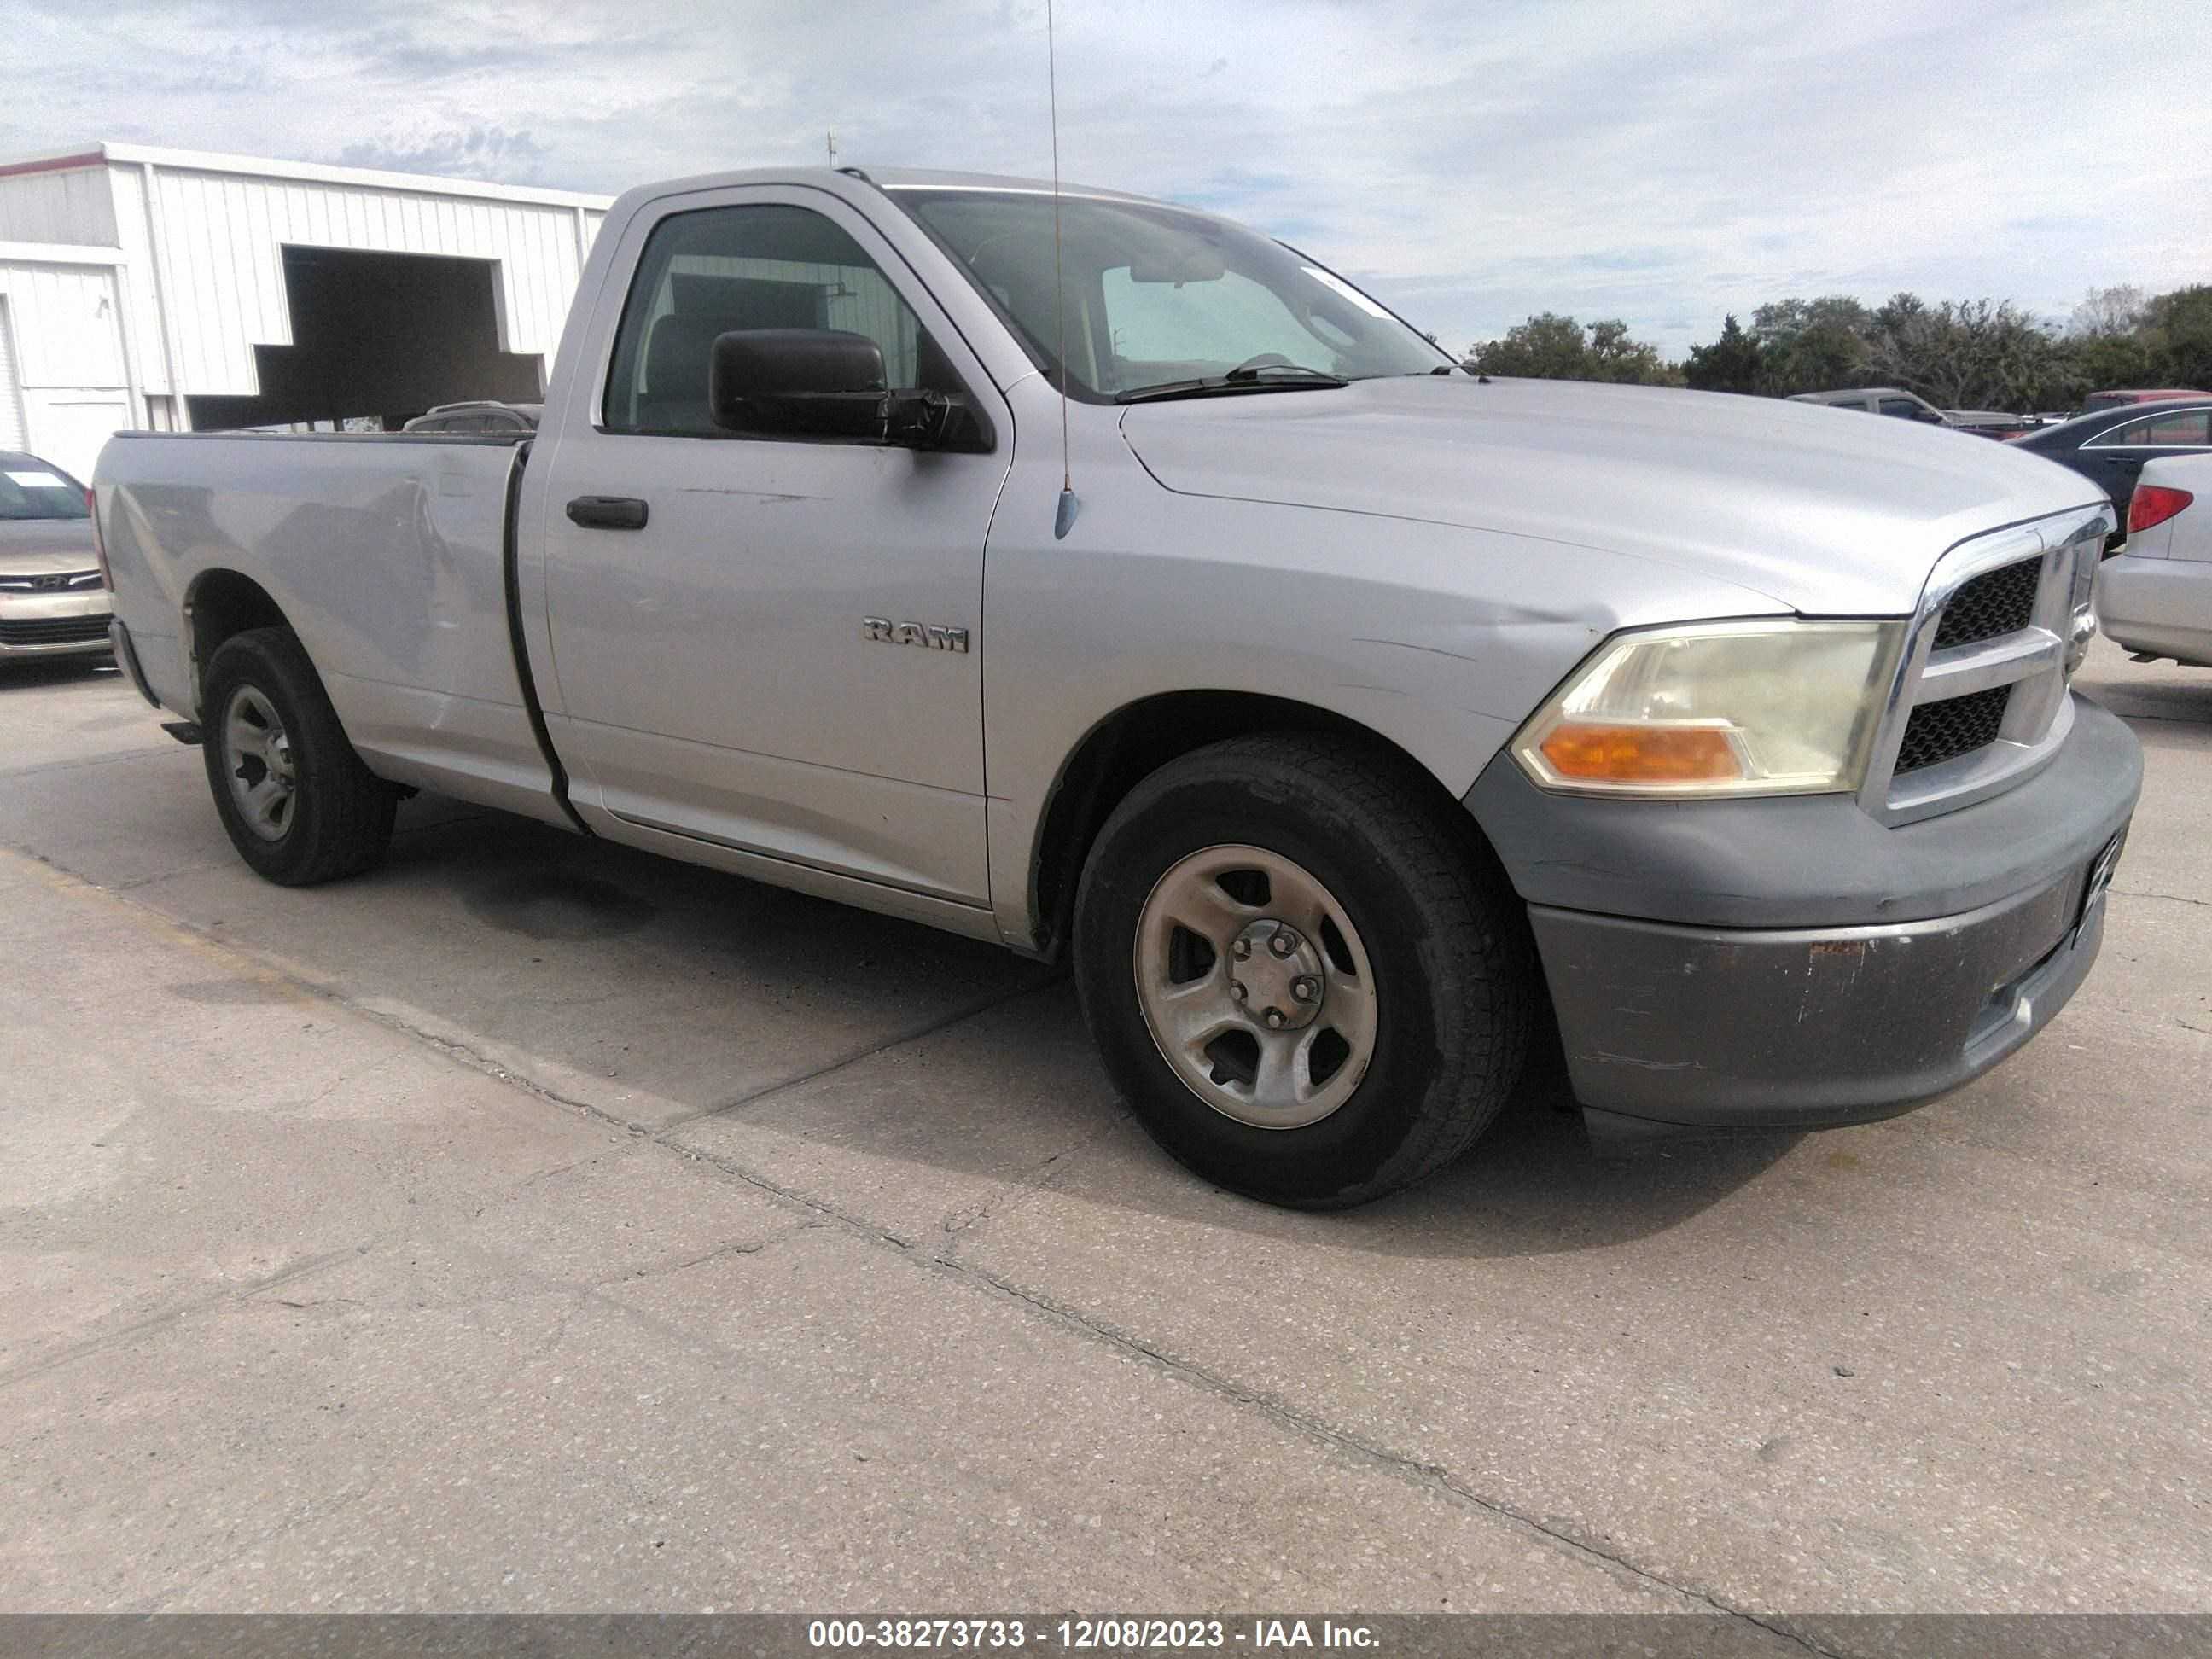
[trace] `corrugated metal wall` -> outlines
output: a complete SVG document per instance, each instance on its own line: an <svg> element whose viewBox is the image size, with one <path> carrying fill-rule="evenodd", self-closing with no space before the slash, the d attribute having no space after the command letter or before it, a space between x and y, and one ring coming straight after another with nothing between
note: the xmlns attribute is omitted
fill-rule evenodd
<svg viewBox="0 0 2212 1659"><path fill-rule="evenodd" d="M113 270L99 265L51 264L0 261L0 294L9 297L16 325L16 382L24 387L121 387L128 384L116 321L117 301Z"/></svg>
<svg viewBox="0 0 2212 1659"><path fill-rule="evenodd" d="M114 246L117 228L114 209L103 165L98 164L66 171L32 173L0 177L0 240L99 246Z"/></svg>
<svg viewBox="0 0 2212 1659"><path fill-rule="evenodd" d="M26 446L21 401L12 358L9 307L5 297L0 295L0 449L21 450Z"/></svg>
<svg viewBox="0 0 2212 1659"><path fill-rule="evenodd" d="M50 264L27 256L19 242L0 263L0 313L13 345L12 357L0 380L0 434L13 428L13 444L82 477L87 474L106 437L136 419L121 345L118 274L112 266L58 258Z"/></svg>
<svg viewBox="0 0 2212 1659"><path fill-rule="evenodd" d="M289 244L484 258L498 261L497 301L502 350L552 357L580 272L580 223L587 240L601 215L563 206L499 201L156 167L151 217L161 255L160 271L177 375L187 394L249 396L258 392L252 345L293 343L282 276L280 247ZM137 169L118 166L118 193L137 194ZM167 389L149 376L147 390Z"/></svg>
<svg viewBox="0 0 2212 1659"><path fill-rule="evenodd" d="M169 371L159 289L153 274L141 172L135 167L115 165L107 168L106 176L112 193L116 239L127 276L128 341L137 384L144 393L167 396L175 391Z"/></svg>

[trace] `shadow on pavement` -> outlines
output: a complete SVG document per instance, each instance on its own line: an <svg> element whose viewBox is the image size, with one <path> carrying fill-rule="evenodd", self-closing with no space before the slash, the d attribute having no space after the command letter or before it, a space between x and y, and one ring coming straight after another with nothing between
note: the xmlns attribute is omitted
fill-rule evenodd
<svg viewBox="0 0 2212 1659"><path fill-rule="evenodd" d="M213 937L258 951L355 1006L644 1133L702 1131L719 1158L866 1214L873 1197L840 1198L869 1170L894 1180L910 1219L986 1208L1048 1177L1055 1192L1110 1212L1323 1239L1375 1252L1443 1256L1579 1250L1661 1231L1723 1199L1780 1157L1784 1143L1685 1146L1621 1160L1593 1153L1553 1075L1523 1091L1471 1157L1418 1191L1345 1216L1295 1216L1224 1196L1173 1165L1131 1126L1084 1032L1072 988L1045 968L988 945L424 794L406 802L388 862L364 878L307 890L270 887L237 863L216 821L198 764L163 749L135 767L59 769L0 808L3 838ZM150 988L154 995L221 1004L222 987L199 982ZM47 678L97 671L40 666Z"/></svg>
<svg viewBox="0 0 2212 1659"><path fill-rule="evenodd" d="M119 677L120 672L108 653L44 657L0 658L0 696L10 692L52 688L79 682L110 682ZM146 708L142 701L137 706L143 710Z"/></svg>
<svg viewBox="0 0 2212 1659"><path fill-rule="evenodd" d="M557 1020L514 1021L491 997L450 1011L463 1024L508 1027L540 1056L570 1065L641 1024L637 1003L651 1002L653 1044L708 1063L661 1066L654 1081L683 1117L706 1113L732 1133L765 1119L777 1136L817 1140L823 1149L1013 1184L1032 1178L1040 1149L1085 1148L1054 1181L1055 1191L1088 1203L1265 1233L1294 1231L1379 1253L1425 1256L1516 1255L1602 1247L1663 1230L1724 1199L1782 1158L1798 1136L1689 1143L1624 1156L1594 1152L1568 1095L1557 1052L1539 1058L1522 1090L1471 1155L1416 1190L1346 1214L1299 1216L1225 1196L1173 1164L1133 1127L1096 1063L1070 982L1006 952L925 928L526 823L425 798L410 804L391 864L366 881L396 890L431 884L456 893L468 921L507 938L531 961L605 953L599 974L611 989L561 1006ZM886 1054L817 1080L803 1064L748 1097L711 1059L754 1047L744 1023L769 995L854 1003L874 1026L908 1018L923 989L993 1005L924 1039L923 1084L898 1085L892 1107L860 1068L891 1063ZM419 999L403 960L379 972L392 996ZM653 988L686 982L701 993L683 1000ZM343 933L327 938L333 955L347 950Z"/></svg>

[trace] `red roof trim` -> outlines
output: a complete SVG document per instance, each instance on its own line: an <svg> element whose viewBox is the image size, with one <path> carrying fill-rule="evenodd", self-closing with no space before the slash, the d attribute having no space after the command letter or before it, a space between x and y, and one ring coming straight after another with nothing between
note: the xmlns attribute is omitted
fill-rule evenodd
<svg viewBox="0 0 2212 1659"><path fill-rule="evenodd" d="M106 158L103 151L95 150L72 155L55 157L11 164L0 165L0 178L55 171L76 170L105 165Z"/></svg>

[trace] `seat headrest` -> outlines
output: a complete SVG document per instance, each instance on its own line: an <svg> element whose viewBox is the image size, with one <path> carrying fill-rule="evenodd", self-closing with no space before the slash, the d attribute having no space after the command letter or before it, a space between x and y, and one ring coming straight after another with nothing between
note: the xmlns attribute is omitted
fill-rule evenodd
<svg viewBox="0 0 2212 1659"><path fill-rule="evenodd" d="M673 313L656 319L649 334L646 355L644 396L654 400L696 400L703 405L708 395L710 353L714 341L727 326L717 318Z"/></svg>

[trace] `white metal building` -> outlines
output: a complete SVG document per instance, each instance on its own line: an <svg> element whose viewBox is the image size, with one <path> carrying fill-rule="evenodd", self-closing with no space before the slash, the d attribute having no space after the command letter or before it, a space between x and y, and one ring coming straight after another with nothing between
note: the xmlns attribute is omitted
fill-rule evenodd
<svg viewBox="0 0 2212 1659"><path fill-rule="evenodd" d="M83 477L108 433L123 427L189 429L410 416L436 403L478 397L539 397L581 267L610 198L475 181L108 143L67 154L0 165L0 448L27 448Z"/></svg>

